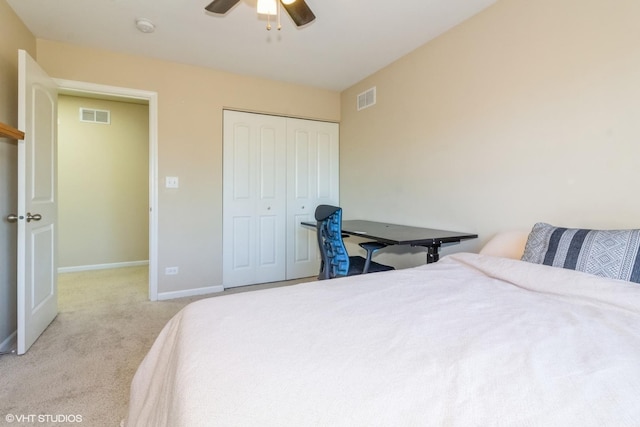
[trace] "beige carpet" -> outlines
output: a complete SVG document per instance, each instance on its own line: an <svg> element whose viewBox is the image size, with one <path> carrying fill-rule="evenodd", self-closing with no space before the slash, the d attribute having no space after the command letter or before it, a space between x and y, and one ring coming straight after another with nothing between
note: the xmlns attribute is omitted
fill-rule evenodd
<svg viewBox="0 0 640 427"><path fill-rule="evenodd" d="M63 274L59 276L59 315L24 356L0 355L0 425L54 425L117 426L126 415L129 385L137 367L165 323L186 304L204 297L157 302L148 302L148 275L146 266ZM82 416L82 423L43 423L34 418L34 423L7 422L7 415L41 415L57 416ZM216 297L227 294L292 284L313 279L238 288L212 295Z"/></svg>

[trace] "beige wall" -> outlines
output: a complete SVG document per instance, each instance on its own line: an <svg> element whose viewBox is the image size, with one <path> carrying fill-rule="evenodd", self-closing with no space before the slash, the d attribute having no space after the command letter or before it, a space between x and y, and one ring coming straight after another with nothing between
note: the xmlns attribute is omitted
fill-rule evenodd
<svg viewBox="0 0 640 427"><path fill-rule="evenodd" d="M493 6L342 93L341 146L341 200L346 217L365 217L393 222L479 233L480 239L442 251L475 250L496 232L509 229L529 229L537 220L565 226L598 227L640 227L640 201L635 192L640 179L640 37L640 2L634 0L603 1L599 0L501 0ZM377 87L377 105L360 112L355 111L355 95L373 86ZM423 261L425 257L416 255L413 262Z"/></svg>
<svg viewBox="0 0 640 427"><path fill-rule="evenodd" d="M225 107L341 121L341 201L347 218L360 217L479 233L481 238L443 251L474 250L499 230L530 228L535 221L546 221L561 225L597 227L636 227L640 205L631 186L640 181L640 128L637 124L640 107L640 51L637 47L640 30L634 19L640 14L640 3L635 0L604 2L597 0L500 0L495 5L340 94L332 92L223 73L207 69L38 40L38 62L54 77L155 91L159 93L159 177L179 175L181 187L177 192L160 188L159 201L160 242L159 267L180 265L180 276L160 276L160 292L221 284L221 109ZM378 105L356 113L355 95L372 86L377 86ZM423 262L421 255L394 258L395 265Z"/></svg>
<svg viewBox="0 0 640 427"><path fill-rule="evenodd" d="M17 142L6 139L0 137L0 352L5 350L1 344L16 331L16 251L16 236L17 228L15 224L9 224L5 219L7 215L17 211ZM16 16L13 11L4 0L0 0L0 122L17 127L17 102L18 91L17 87L18 49L24 49L34 57L36 53L36 41L34 37Z"/></svg>
<svg viewBox="0 0 640 427"><path fill-rule="evenodd" d="M148 219L149 107L142 104L60 95L58 99L58 163L59 215L59 267L95 266L105 264L116 264L148 260ZM110 124L89 123L80 121L79 108L90 108L110 111Z"/></svg>
<svg viewBox="0 0 640 427"><path fill-rule="evenodd" d="M180 186L178 190L159 188L159 293L222 285L222 108L226 107L336 121L340 119L340 94L335 92L235 75L197 67L92 49L38 39L38 62L53 77L157 92L159 116L159 179L162 184L165 176L179 176ZM178 265L180 274L176 276L164 276L164 268Z"/></svg>

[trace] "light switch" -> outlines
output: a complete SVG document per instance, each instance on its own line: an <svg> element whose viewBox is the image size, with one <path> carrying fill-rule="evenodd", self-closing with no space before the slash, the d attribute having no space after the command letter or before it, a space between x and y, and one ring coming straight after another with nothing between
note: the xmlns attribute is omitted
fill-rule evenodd
<svg viewBox="0 0 640 427"><path fill-rule="evenodd" d="M171 177L167 176L166 179L166 188L178 188L179 186L179 178L177 177Z"/></svg>

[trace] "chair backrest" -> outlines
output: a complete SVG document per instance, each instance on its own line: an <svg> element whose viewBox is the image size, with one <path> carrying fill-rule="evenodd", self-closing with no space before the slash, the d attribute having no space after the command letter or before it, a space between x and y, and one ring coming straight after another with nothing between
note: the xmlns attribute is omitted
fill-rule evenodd
<svg viewBox="0 0 640 427"><path fill-rule="evenodd" d="M341 227L341 219L342 209L336 206L324 205L319 205L316 209L315 214L318 244L321 254L323 265L320 274L320 279L328 279L340 276L347 276L349 269L349 257L342 238Z"/></svg>

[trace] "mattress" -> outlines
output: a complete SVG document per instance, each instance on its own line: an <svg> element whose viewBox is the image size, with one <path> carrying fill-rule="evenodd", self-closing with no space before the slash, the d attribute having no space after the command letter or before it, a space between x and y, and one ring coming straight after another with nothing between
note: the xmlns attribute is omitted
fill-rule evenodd
<svg viewBox="0 0 640 427"><path fill-rule="evenodd" d="M140 366L132 382L127 426L579 426L640 426L640 285L558 268L491 256L464 253L446 256L436 263L409 269L376 273L206 299L190 304L168 322Z"/></svg>

